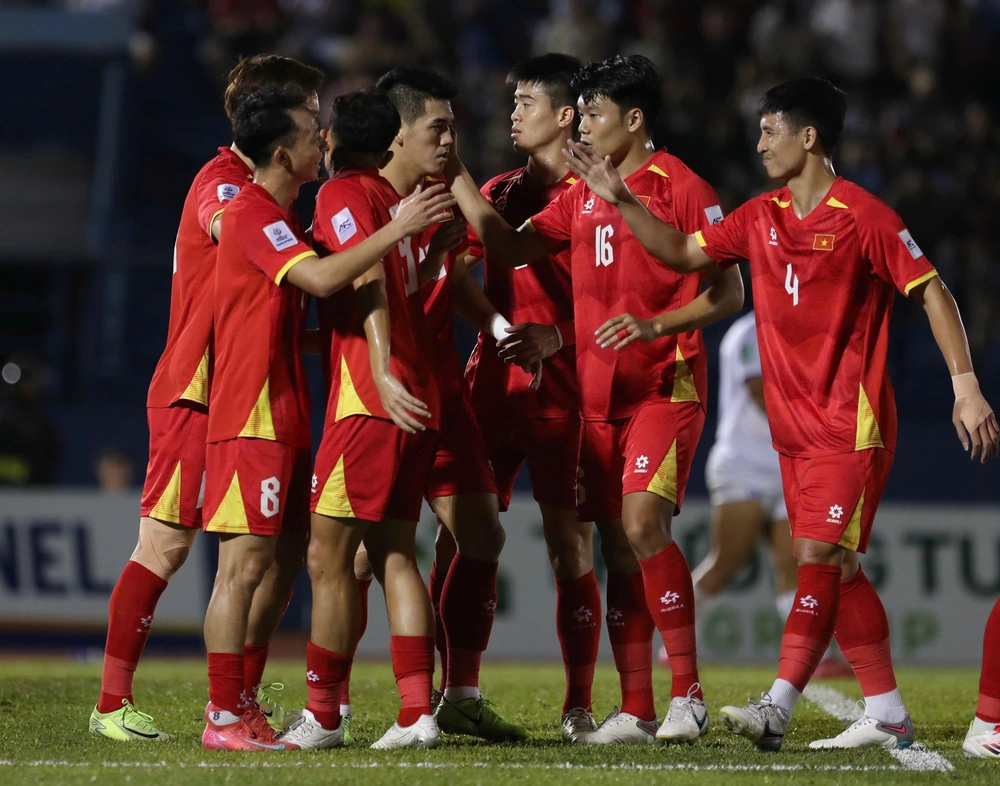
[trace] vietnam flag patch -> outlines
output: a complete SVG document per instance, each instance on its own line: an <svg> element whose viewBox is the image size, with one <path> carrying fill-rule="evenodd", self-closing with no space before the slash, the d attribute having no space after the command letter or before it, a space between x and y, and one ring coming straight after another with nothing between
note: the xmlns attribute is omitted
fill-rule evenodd
<svg viewBox="0 0 1000 786"><path fill-rule="evenodd" d="M834 247L835 234L815 234L814 241L813 250L832 251Z"/></svg>
<svg viewBox="0 0 1000 786"><path fill-rule="evenodd" d="M651 196L636 195L637 199L648 209L651 201Z"/></svg>

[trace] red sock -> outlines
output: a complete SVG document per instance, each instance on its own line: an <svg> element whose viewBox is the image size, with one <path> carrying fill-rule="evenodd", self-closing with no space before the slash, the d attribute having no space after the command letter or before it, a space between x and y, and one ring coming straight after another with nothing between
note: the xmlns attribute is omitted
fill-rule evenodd
<svg viewBox="0 0 1000 786"><path fill-rule="evenodd" d="M442 626L446 634L448 663L446 687L478 687L482 654L488 646L497 604L496 583L498 563L472 559L459 553L453 560L442 590L440 606Z"/></svg>
<svg viewBox="0 0 1000 786"><path fill-rule="evenodd" d="M897 686L894 674L890 648L888 620L882 602L861 568L850 579L841 582L839 611L835 628L835 637L845 659L851 664L864 696L875 696L895 690Z"/></svg>
<svg viewBox="0 0 1000 786"><path fill-rule="evenodd" d="M430 702L434 664L434 641L433 637L413 636L391 636L390 647L394 674L401 699L401 708L396 722L404 728L414 724L420 717L431 713Z"/></svg>
<svg viewBox="0 0 1000 786"><path fill-rule="evenodd" d="M269 650L269 645L245 645L243 653L244 657L244 690L246 694L252 701L256 700L258 690L261 685Z"/></svg>
<svg viewBox="0 0 1000 786"><path fill-rule="evenodd" d="M785 680L801 692L807 685L823 655L829 646L838 615L841 569L837 566L817 564L807 564L798 566L798 585L792 610L787 619L782 638L777 679Z"/></svg>
<svg viewBox="0 0 1000 786"><path fill-rule="evenodd" d="M566 676L566 692L563 705L563 714L576 707L592 710L592 689L601 633L601 603L600 590L595 573L591 571L583 576L574 579L556 580L557 601L556 623Z"/></svg>
<svg viewBox="0 0 1000 786"><path fill-rule="evenodd" d="M451 565L454 560L449 561L447 565L439 565L436 557L431 567L429 578L429 591L435 618L435 647L439 657L441 673L440 684L441 691L446 685L448 669L447 658L447 641L444 627L442 623L440 605L443 588Z"/></svg>
<svg viewBox="0 0 1000 786"><path fill-rule="evenodd" d="M976 716L987 723L1000 724L1000 600L998 600L987 621L984 638L982 667Z"/></svg>
<svg viewBox="0 0 1000 786"><path fill-rule="evenodd" d="M358 639L358 643L362 639L366 630L368 622L368 598L369 590L373 580L372 578L361 580L357 580L357 584L360 598L360 608L361 612ZM351 676L353 665L353 653L346 677L342 684L342 694L340 700L341 705L351 705L350 688Z"/></svg>
<svg viewBox="0 0 1000 786"><path fill-rule="evenodd" d="M699 683L696 648L694 591L690 570L685 558L676 543L672 543L650 559L639 560L642 573L646 603L650 613L662 638L668 655L672 678L671 697L685 697L693 686ZM692 696L702 699L703 695L699 686Z"/></svg>
<svg viewBox="0 0 1000 786"><path fill-rule="evenodd" d="M644 598L642 573L609 573L607 579L607 626L615 663L619 676L622 695L621 711L650 722L655 716L652 683L652 640L655 627Z"/></svg>
<svg viewBox="0 0 1000 786"><path fill-rule="evenodd" d="M353 660L354 659L322 648L310 641L307 645L307 681L308 701L306 707L324 729L333 730L337 728L340 722L340 706L344 683L348 680Z"/></svg>
<svg viewBox="0 0 1000 786"><path fill-rule="evenodd" d="M160 596L167 585L167 581L156 575L140 564L130 560L126 564L111 595L109 606L109 623L103 665L101 692L98 702L98 711L104 713L121 709L123 699L133 702L132 687L134 674L150 632L154 611Z"/></svg>
<svg viewBox="0 0 1000 786"><path fill-rule="evenodd" d="M208 652L208 663L209 700L217 708L240 716L249 704L249 698L244 692L244 654Z"/></svg>

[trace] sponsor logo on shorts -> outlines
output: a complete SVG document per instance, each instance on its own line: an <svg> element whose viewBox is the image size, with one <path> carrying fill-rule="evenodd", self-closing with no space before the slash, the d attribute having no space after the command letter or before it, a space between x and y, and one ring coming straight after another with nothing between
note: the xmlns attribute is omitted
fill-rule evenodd
<svg viewBox="0 0 1000 786"><path fill-rule="evenodd" d="M634 473L646 474L649 463L649 458L645 455L641 455L636 458Z"/></svg>
<svg viewBox="0 0 1000 786"><path fill-rule="evenodd" d="M829 509L827 523L837 524L841 524L844 511L841 505L832 505Z"/></svg>

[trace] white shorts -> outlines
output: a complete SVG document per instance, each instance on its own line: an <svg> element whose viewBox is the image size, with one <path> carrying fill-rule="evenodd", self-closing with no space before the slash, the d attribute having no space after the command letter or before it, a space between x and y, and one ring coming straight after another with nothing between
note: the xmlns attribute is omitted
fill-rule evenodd
<svg viewBox="0 0 1000 786"><path fill-rule="evenodd" d="M706 481L710 494L711 503L713 507L729 503L756 501L761 505L767 517L773 522L788 520L780 472L776 453L773 472L747 462L726 449L716 445L710 453L706 467Z"/></svg>

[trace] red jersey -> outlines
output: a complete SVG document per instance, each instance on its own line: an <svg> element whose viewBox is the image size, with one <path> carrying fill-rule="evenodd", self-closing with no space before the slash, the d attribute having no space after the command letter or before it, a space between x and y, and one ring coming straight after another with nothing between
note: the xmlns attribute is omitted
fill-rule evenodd
<svg viewBox="0 0 1000 786"><path fill-rule="evenodd" d="M418 278L419 238L410 237L403 240L382 259L390 323L390 370L411 394L425 403L432 414L428 427L440 429L440 396L431 363L433 351L426 323ZM348 416L360 415L392 420L383 407L372 377L366 333L353 289L345 288L342 292L319 302L320 323L326 337L330 339L327 374L329 396L326 417L326 427ZM335 175L318 192L313 229L314 240L329 253L342 252L357 245L391 221L400 199L390 183L372 169L347 169Z"/></svg>
<svg viewBox="0 0 1000 786"><path fill-rule="evenodd" d="M709 257L725 266L746 257L750 262L766 404L774 447L779 453L794 457L819 457L878 447L894 451L896 442L896 415L893 390L885 368L894 286L904 293L937 275L896 213L881 201L854 183L837 178L824 200L802 220L796 216L787 187L747 201L722 222L695 235Z"/></svg>
<svg viewBox="0 0 1000 786"><path fill-rule="evenodd" d="M578 417L579 411L575 351L570 347L545 360L543 381L539 391L529 390L531 377L518 367L499 360L494 337L480 333L465 374L471 386L471 402L477 413L493 416L516 414L521 417L548 418ZM470 233L470 255L485 258L484 282L487 298L513 324L531 322L557 325L566 341L568 332L574 330L570 243L554 248L547 260L512 269L492 264L478 237ZM527 181L527 168L523 167L490 180L482 189L483 194L512 227L518 227L578 181L570 172L557 183L547 186L536 186Z"/></svg>
<svg viewBox="0 0 1000 786"><path fill-rule="evenodd" d="M447 407L449 399L457 395L463 395L467 389L459 359L455 334L453 289L451 279L453 268L458 258L464 259L465 253L450 252L436 279L425 283L421 291L428 330L434 347L434 363L443 404ZM430 240L438 225L425 231L420 240L419 260L423 261L426 257Z"/></svg>
<svg viewBox="0 0 1000 786"><path fill-rule="evenodd" d="M266 439L301 448L310 447L308 387L302 360L302 341L305 318L305 293L283 281L289 269L304 258L317 255L303 239L304 233L294 213L285 212L263 187L249 182L222 215L222 233L218 251L214 305L214 338L215 358L209 412L208 443L243 437Z"/></svg>
<svg viewBox="0 0 1000 786"><path fill-rule="evenodd" d="M209 400L209 349L212 333L214 281L217 248L210 231L214 220L253 176L252 172L231 148L219 148L218 155L206 164L196 176L185 199L174 249L170 314L166 347L157 365L149 388L147 407L168 407L182 399L208 406Z"/></svg>
<svg viewBox="0 0 1000 786"><path fill-rule="evenodd" d="M600 348L594 339L597 328L610 318L627 311L638 318L648 318L686 305L698 296L701 286L700 276L676 274L649 254L633 235L617 208L595 196L581 180L529 220L528 225L551 249L571 241L573 295L576 335L576 363L583 419L603 421L630 417L640 405L652 399L680 402L705 402L707 394L707 364L700 330L647 343L635 342L622 352ZM713 189L675 157L659 149L647 163L624 181L653 214L675 227L692 233L722 218L718 199Z"/></svg>

